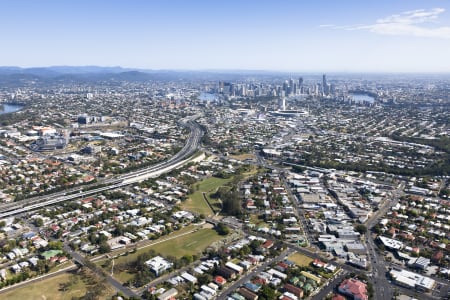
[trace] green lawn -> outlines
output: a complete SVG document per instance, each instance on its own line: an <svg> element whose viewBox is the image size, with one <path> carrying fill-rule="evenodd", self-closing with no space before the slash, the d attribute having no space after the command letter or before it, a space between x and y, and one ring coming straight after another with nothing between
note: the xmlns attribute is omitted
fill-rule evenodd
<svg viewBox="0 0 450 300"><path fill-rule="evenodd" d="M213 214L212 210L210 208L204 198L202 193L206 193L207 198L210 203L216 207L218 207L217 199L211 199L210 196L211 194L215 193L218 188L232 181L233 179L232 177L225 179L212 177L204 180L194 185L195 192L189 196L189 199L185 201L182 205L183 209L195 212L209 216Z"/></svg>
<svg viewBox="0 0 450 300"><path fill-rule="evenodd" d="M199 230L186 234L187 231L181 232L164 237L157 240L152 244L147 247L140 249L134 253L132 253L115 258L115 264L117 265L129 263L135 261L139 255L148 251L151 249L165 256L170 255L177 257L181 257L186 254L190 254L191 255L199 253L208 246L221 238L214 229L199 229ZM100 265L106 260L102 260L97 263ZM192 230L193 226L188 228Z"/></svg>
<svg viewBox="0 0 450 300"><path fill-rule="evenodd" d="M165 255L172 255L179 258L185 255L192 255L201 253L205 249L214 242L220 240L222 237L218 235L216 231L208 228L209 229L201 229L191 234L185 235L175 239L170 240L166 242L161 243L151 247L153 249L158 253Z"/></svg>
<svg viewBox="0 0 450 300"><path fill-rule="evenodd" d="M203 228L188 234L171 236L175 238L160 241L145 248L141 249L134 253L131 253L127 255L118 257L114 259L115 265L123 265L135 261L139 255L148 251L151 249L164 256L174 256L179 258L185 255L192 255L201 253L205 249L214 242L220 240L222 237L218 235L215 230L208 228ZM119 272L114 272L114 277L121 282L125 282L133 278L133 274L126 271ZM96 261L97 265L101 266L106 260ZM104 269L109 273L111 270L111 266Z"/></svg>
<svg viewBox="0 0 450 300"><path fill-rule="evenodd" d="M129 273L126 271L116 274L113 274L115 279L116 279L122 283L124 283L128 281L133 279L135 274Z"/></svg>
<svg viewBox="0 0 450 300"><path fill-rule="evenodd" d="M262 219L259 219L257 215L253 214L252 213L249 217L250 220L249 220L251 224L253 224L257 227L269 227L271 226Z"/></svg>
<svg viewBox="0 0 450 300"><path fill-rule="evenodd" d="M164 240L174 239L178 239L180 235L186 234L186 233L195 229L195 225L189 225L177 231L173 232L166 236L163 236L156 240L152 241L148 241L148 246L143 246L141 245L137 247L139 248L136 252L127 254L126 253L132 250L124 250L111 253L110 256L119 256L115 260L115 264L126 264L135 261L139 255L146 252L150 249L153 249L153 245L159 243L165 243ZM95 263L100 266L108 259L101 259L95 262ZM110 270L110 268L107 268L108 273ZM127 255L121 255L125 253Z"/></svg>
<svg viewBox="0 0 450 300"><path fill-rule="evenodd" d="M59 291L60 284L74 280L72 276L78 276L65 273L64 274L58 275L45 280L25 285L19 288L0 294L0 299L9 299L13 300L17 299L22 300L70 300L74 297L82 297L86 292L86 287L82 280L77 280L75 284L66 291Z"/></svg>
<svg viewBox="0 0 450 300"><path fill-rule="evenodd" d="M288 260L292 261L293 262L299 266L309 266L310 264L313 260L312 258L302 254L295 252L297 253L294 253L289 256L288 255Z"/></svg>

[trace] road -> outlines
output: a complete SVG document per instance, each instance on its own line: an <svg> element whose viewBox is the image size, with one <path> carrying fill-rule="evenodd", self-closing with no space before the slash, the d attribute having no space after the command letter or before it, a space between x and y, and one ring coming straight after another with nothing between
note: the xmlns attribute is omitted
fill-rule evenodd
<svg viewBox="0 0 450 300"><path fill-rule="evenodd" d="M184 147L177 153L169 159L152 166L135 171L113 178L102 181L97 184L98 188L94 188L87 190L83 190L79 187L65 192L58 192L54 194L45 196L32 198L13 203L0 206L0 219L24 213L62 202L99 193L108 190L114 189L125 186L151 178L157 177L165 173L167 173L189 162L192 155L194 155L198 148L203 135L203 131L193 118L178 122L191 130L189 137Z"/></svg>
<svg viewBox="0 0 450 300"><path fill-rule="evenodd" d="M282 181L282 182L294 208L294 213L298 220L300 220L300 225L302 232L304 236L307 240L309 246L313 245L314 240L311 236L309 231L307 222L304 213L304 211L301 211L298 205L298 198L293 193L290 185L286 180L285 176L282 173L280 177Z"/></svg>
<svg viewBox="0 0 450 300"><path fill-rule="evenodd" d="M190 135L185 145L181 150L168 160L149 167L97 183L98 188L95 187L87 191L83 191L81 186L68 191L60 192L45 196L32 198L16 203L0 206L0 219L7 217L21 214L47 206L74 199L84 197L104 191L113 189L124 186L153 177L157 177L163 174L171 171L189 162L191 157L198 149L203 133L199 125L194 121L198 116L189 117L179 121L179 124L190 129ZM63 249L72 256L74 262L88 267L100 276L106 278L107 282L117 290L121 292L128 297L139 297L136 293L124 286L119 282L99 268L95 264L88 260L78 253L71 250L66 243ZM25 283L31 282L27 280ZM106 186L101 186L107 184Z"/></svg>
<svg viewBox="0 0 450 300"><path fill-rule="evenodd" d="M282 261L290 254L294 252L293 250L289 249L285 250L281 254L274 258L273 259L269 259L251 271L247 273L234 282L223 291L217 298L217 300L225 300L227 299L229 294L233 293L237 288L241 286L259 273L264 270L270 265L276 262Z"/></svg>
<svg viewBox="0 0 450 300"><path fill-rule="evenodd" d="M371 217L366 223L368 231L365 235L364 240L368 253L368 259L370 262L372 269L371 276L373 280L374 290L374 298L376 299L391 300L394 294L394 288L389 283L386 276L387 269L384 257L379 255L371 230L387 212L390 209L397 204L400 198L403 194L404 182L402 182L392 194L392 200L390 201L386 200L383 206L374 214Z"/></svg>
<svg viewBox="0 0 450 300"><path fill-rule="evenodd" d="M334 261L332 263L341 267L344 271L312 299L323 299L340 281L343 277L343 274L352 272L358 275L369 277L374 287L374 299L383 299L390 300L394 296L395 289L407 295L414 297L418 297L418 295L424 295L420 298L427 299L437 299L446 295L448 288L448 282L436 280L443 287L438 291L434 291L433 295L418 293L414 290L406 289L390 283L386 276L388 270L388 266L383 257L379 255L373 238L370 234L366 234L364 239L368 252L368 258L372 267L371 271L362 270L346 264L342 264ZM379 222L380 218L384 217L388 210L397 204L401 196L404 195L404 189L405 183L402 181L392 193L391 199L386 201L382 207L367 220L366 225L369 230ZM326 262L329 261L317 253L311 251L292 244L286 244L289 248L294 249L298 252L314 258L318 258ZM263 158L256 153L256 160L255 164L269 168L283 171L283 169L267 165ZM282 180L294 205L296 199L285 180ZM305 226L306 221L300 212L300 220L302 221L305 234L311 243L311 239L307 234ZM269 239L274 237L254 232L249 232L246 230L248 234L259 235ZM317 168L303 166L313 170ZM321 168L319 171L323 171Z"/></svg>
<svg viewBox="0 0 450 300"><path fill-rule="evenodd" d="M341 283L344 279L345 275L349 272L343 270L338 274L334 277L334 278L327 282L317 294L313 296L312 297L313 300L321 300L325 299L328 294L334 291L335 287Z"/></svg>
<svg viewBox="0 0 450 300"><path fill-rule="evenodd" d="M77 252L71 250L69 246L66 243L64 246L64 251L71 255L73 261L81 265L88 267L100 277L105 278L108 283L125 296L130 297L139 297L135 292L124 286L120 282L116 280L111 276L107 274L101 269L84 257Z"/></svg>

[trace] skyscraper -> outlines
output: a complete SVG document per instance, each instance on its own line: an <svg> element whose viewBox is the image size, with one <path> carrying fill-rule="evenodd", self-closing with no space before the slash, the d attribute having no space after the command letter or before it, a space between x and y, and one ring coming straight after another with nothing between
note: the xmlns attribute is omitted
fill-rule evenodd
<svg viewBox="0 0 450 300"><path fill-rule="evenodd" d="M303 78L301 77L299 77L298 82L298 89L300 94L304 93L303 92Z"/></svg>
<svg viewBox="0 0 450 300"><path fill-rule="evenodd" d="M281 97L279 100L278 107L279 105L279 110L284 111L286 110L286 101L285 97Z"/></svg>
<svg viewBox="0 0 450 300"><path fill-rule="evenodd" d="M329 89L329 84L327 84L326 75L324 74L323 73L322 86L323 95L328 95L329 93L330 87Z"/></svg>

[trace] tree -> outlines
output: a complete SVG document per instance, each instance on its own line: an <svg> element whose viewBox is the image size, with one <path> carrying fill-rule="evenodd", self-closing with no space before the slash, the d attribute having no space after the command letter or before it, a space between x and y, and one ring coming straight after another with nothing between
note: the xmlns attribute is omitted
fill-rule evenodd
<svg viewBox="0 0 450 300"><path fill-rule="evenodd" d="M110 252L111 250L110 246L105 242L101 242L103 243L100 243L99 247L99 251L101 254Z"/></svg>
<svg viewBox="0 0 450 300"><path fill-rule="evenodd" d="M114 232L113 232L115 236L118 236L123 235L124 231L125 233L125 227L124 225L119 223L120 224L116 224L115 227Z"/></svg>
<svg viewBox="0 0 450 300"><path fill-rule="evenodd" d="M216 230L219 235L228 235L230 231L228 227L224 224L222 223L218 223L216 226Z"/></svg>
<svg viewBox="0 0 450 300"><path fill-rule="evenodd" d="M187 265L193 262L193 256L191 255L185 255L180 259L182 260L184 265Z"/></svg>
<svg viewBox="0 0 450 300"><path fill-rule="evenodd" d="M43 274L46 270L46 262L43 260L39 260L38 259L37 264L35 268L37 273L39 274Z"/></svg>
<svg viewBox="0 0 450 300"><path fill-rule="evenodd" d="M355 230L361 234L365 234L367 232L367 228L366 226L362 224L359 224L355 226Z"/></svg>
<svg viewBox="0 0 450 300"><path fill-rule="evenodd" d="M49 249L62 250L63 248L63 243L60 241L51 241L50 243L49 241L47 248Z"/></svg>
<svg viewBox="0 0 450 300"><path fill-rule="evenodd" d="M221 199L222 203L222 211L226 214L230 215L239 216L242 212L241 205L241 201L239 195L239 194L236 189L228 190L230 189L223 188L219 188L217 192L215 193L213 197Z"/></svg>
<svg viewBox="0 0 450 300"><path fill-rule="evenodd" d="M36 218L35 220L35 224L37 227L41 227L43 226L43 222L42 218Z"/></svg>
<svg viewBox="0 0 450 300"><path fill-rule="evenodd" d="M251 253L252 251L252 250L248 245L244 245L239 251L239 253L241 256L245 256Z"/></svg>
<svg viewBox="0 0 450 300"><path fill-rule="evenodd" d="M263 285L259 294L260 296L260 298L258 299L269 300L276 299L276 292L274 289L267 285Z"/></svg>
<svg viewBox="0 0 450 300"><path fill-rule="evenodd" d="M212 281L212 276L210 274L204 273L206 274L202 274L197 276L198 284L199 286L207 284Z"/></svg>

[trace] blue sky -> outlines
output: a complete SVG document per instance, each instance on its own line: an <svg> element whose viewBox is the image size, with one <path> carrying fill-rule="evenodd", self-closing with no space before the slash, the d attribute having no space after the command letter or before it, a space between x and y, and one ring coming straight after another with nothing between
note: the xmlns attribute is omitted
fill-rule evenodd
<svg viewBox="0 0 450 300"><path fill-rule="evenodd" d="M346 0L313 1L287 0L270 1L260 0L201 0L135 0L131 1L105 0L79 0L75 1L51 0L17 0L11 1L1 0L0 5L0 65L29 67L59 65L86 65L117 66L156 69L236 69L269 70L296 72L350 72L357 71L380 72L450 72L450 5L449 1L380 0L376 1Z"/></svg>

